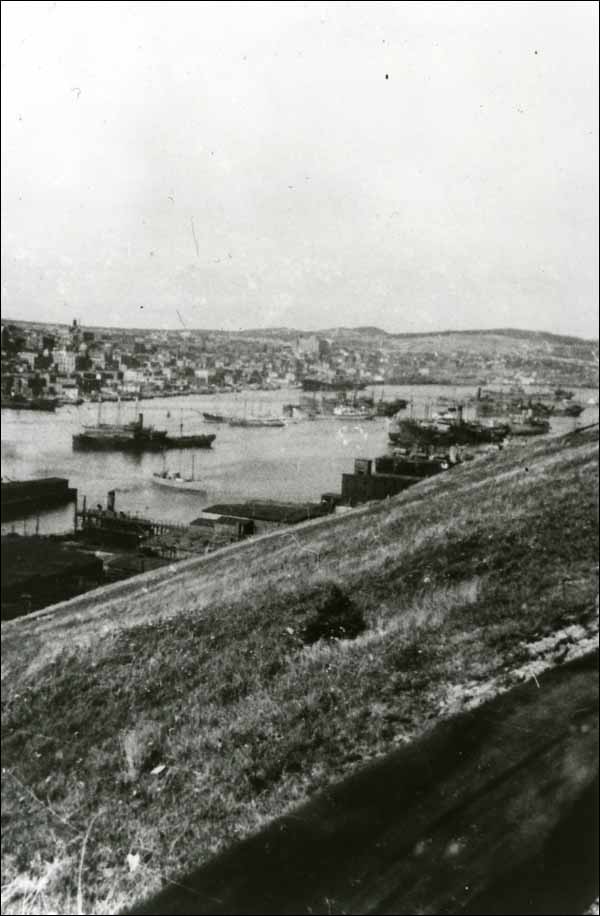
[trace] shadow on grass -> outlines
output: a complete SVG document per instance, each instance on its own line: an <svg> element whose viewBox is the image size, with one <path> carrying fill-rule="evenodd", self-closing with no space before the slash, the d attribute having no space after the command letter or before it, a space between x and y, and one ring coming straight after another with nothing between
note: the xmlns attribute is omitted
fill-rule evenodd
<svg viewBox="0 0 600 916"><path fill-rule="evenodd" d="M597 871L593 854L597 814L590 806L597 791L597 654L547 672L536 684L526 683L474 711L438 725L427 736L371 765L173 884L154 898L126 912L131 916L144 914L365 913L528 913L581 912L597 895ZM540 909L551 901L555 909Z"/></svg>

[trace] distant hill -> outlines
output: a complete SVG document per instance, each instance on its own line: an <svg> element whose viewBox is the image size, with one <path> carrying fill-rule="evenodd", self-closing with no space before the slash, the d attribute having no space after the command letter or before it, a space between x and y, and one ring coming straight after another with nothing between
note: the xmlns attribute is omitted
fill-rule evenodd
<svg viewBox="0 0 600 916"><path fill-rule="evenodd" d="M339 326L313 330L280 326L282 327L246 328L232 331L215 328L174 328L166 330L167 334L182 333L230 334L234 336L240 336L293 338L301 336L310 336L342 338L385 338L390 340L405 340L447 338L501 337L524 341L564 344L588 344L598 347L599 343L598 339L559 334L547 331L537 331L525 329L507 328L426 331L408 332L391 332L376 326ZM141 335L166 332L160 328L111 327L85 324L81 326L100 333L115 334L120 332L129 334L133 333ZM66 328L70 324L57 322L31 321L3 317L2 326L12 325L33 328Z"/></svg>

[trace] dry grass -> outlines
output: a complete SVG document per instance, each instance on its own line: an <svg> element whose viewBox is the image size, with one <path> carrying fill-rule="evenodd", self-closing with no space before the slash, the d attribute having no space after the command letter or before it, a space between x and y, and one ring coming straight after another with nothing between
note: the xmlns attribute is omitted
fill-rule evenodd
<svg viewBox="0 0 600 916"><path fill-rule="evenodd" d="M142 578L137 589L66 619L22 621L3 629L3 799L4 913L37 912L26 905L63 913L86 912L116 912L116 907L154 889L369 760L406 741L472 698L479 684L501 689L513 671L533 660L528 647L564 630L567 650L594 629L597 543L595 506L597 443L586 434L571 440L536 443L429 480L393 500L178 568L169 578L154 573ZM305 642L302 635L334 583L342 588L367 625L355 640ZM547 657L561 661L551 639ZM94 817L87 841L82 869L83 841Z"/></svg>

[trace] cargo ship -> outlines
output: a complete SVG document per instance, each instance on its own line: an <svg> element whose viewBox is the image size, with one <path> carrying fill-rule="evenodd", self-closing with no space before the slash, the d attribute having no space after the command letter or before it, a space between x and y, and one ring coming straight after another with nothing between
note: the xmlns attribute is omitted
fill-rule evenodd
<svg viewBox="0 0 600 916"><path fill-rule="evenodd" d="M122 424L98 423L94 425L84 426L82 431L72 437L73 449L78 450L130 450L134 451L151 450L158 450L167 446L167 430L156 430L153 426L144 426L143 414L139 414L138 419L133 422Z"/></svg>
<svg viewBox="0 0 600 916"><path fill-rule="evenodd" d="M170 435L166 430L157 429L153 426L144 426L143 414L139 414L138 419L130 423L122 424L99 423L93 426L84 426L82 432L72 436L73 449L78 450L106 450L151 451L172 448L190 448L194 447L209 448L217 436L213 434L191 434L185 435L181 432L179 436Z"/></svg>
<svg viewBox="0 0 600 916"><path fill-rule="evenodd" d="M389 440L392 444L407 447L416 447L493 444L499 444L509 435L511 427L508 423L496 423L488 425L475 421L463 421L462 410L458 409L456 415L451 417L438 417L430 420L420 419L406 419L398 421L395 428L388 433Z"/></svg>
<svg viewBox="0 0 600 916"><path fill-rule="evenodd" d="M166 435L164 448L210 448L216 438L216 434L206 434L202 433L184 434L183 433L177 436Z"/></svg>

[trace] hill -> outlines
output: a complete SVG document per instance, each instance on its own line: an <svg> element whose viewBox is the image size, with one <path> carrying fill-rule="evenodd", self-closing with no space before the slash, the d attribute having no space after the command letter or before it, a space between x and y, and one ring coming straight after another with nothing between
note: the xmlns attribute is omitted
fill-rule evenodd
<svg viewBox="0 0 600 916"><path fill-rule="evenodd" d="M111 912L186 872L366 764L417 740L435 724L595 645L597 568L597 428L525 446L513 446L415 486L394 499L283 532L108 588L3 626L3 912Z"/></svg>

